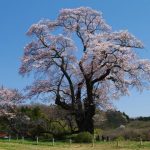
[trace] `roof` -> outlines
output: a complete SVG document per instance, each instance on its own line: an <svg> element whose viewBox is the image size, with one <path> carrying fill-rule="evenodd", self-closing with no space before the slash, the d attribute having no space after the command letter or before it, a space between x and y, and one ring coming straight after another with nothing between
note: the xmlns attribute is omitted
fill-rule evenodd
<svg viewBox="0 0 150 150"><path fill-rule="evenodd" d="M8 134L4 132L0 132L0 138L2 138L8 136Z"/></svg>

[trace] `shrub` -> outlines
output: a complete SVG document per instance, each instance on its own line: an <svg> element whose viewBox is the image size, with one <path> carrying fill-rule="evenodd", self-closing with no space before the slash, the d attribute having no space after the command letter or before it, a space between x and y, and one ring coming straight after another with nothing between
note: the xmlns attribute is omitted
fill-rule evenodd
<svg viewBox="0 0 150 150"><path fill-rule="evenodd" d="M96 141L100 141L100 137L102 134L103 130L101 129L96 128L95 130L94 128L94 133Z"/></svg>
<svg viewBox="0 0 150 150"><path fill-rule="evenodd" d="M116 138L116 141L124 141L125 140L123 136L120 136Z"/></svg>
<svg viewBox="0 0 150 150"><path fill-rule="evenodd" d="M80 133L76 136L74 140L76 141L74 142L81 143L88 143L92 142L93 137L92 134L91 134L88 132L82 132Z"/></svg>
<svg viewBox="0 0 150 150"><path fill-rule="evenodd" d="M45 141L49 141L53 139L53 135L49 133L44 133L40 135L39 138L40 140Z"/></svg>
<svg viewBox="0 0 150 150"><path fill-rule="evenodd" d="M130 128L126 128L123 130L119 130L117 129L108 131L104 131L103 133L104 137L109 136L111 140L117 140L121 137L125 139L125 140L129 140L138 141L141 139L144 141L149 141L150 139L150 129L136 129Z"/></svg>

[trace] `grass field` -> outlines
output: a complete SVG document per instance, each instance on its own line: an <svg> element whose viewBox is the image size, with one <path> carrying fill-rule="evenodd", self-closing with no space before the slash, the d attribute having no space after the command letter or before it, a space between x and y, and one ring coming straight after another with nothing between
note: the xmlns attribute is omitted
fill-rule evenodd
<svg viewBox="0 0 150 150"><path fill-rule="evenodd" d="M94 144L94 146L91 144L74 144L74 143L70 145L69 143L65 142L56 142L54 146L53 146L51 142L39 142L37 146L36 142L28 141L20 142L22 141L17 141L13 140L9 142L8 140L0 140L0 150L142 150L140 149L146 150L150 150L150 142L143 142L143 144L141 147L139 142L124 141L120 141L119 144L118 148L117 146L117 142L98 142Z"/></svg>

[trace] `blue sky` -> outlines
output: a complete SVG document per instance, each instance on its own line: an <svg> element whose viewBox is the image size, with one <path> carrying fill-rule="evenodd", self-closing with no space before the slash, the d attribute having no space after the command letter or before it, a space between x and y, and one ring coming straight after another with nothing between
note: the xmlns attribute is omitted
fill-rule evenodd
<svg viewBox="0 0 150 150"><path fill-rule="evenodd" d="M26 36L26 32L32 24L37 22L41 19L45 18L54 19L56 18L60 9L65 8L74 8L82 6L87 6L92 8L103 12L103 16L107 23L112 26L113 31L119 30L126 29L140 39L144 43L145 47L143 50L137 50L138 55L143 58L147 58L150 59L150 0L12 0L0 0L0 63L0 85L3 85L7 87L23 89L24 87L32 82L32 79L27 77L23 78L18 74L18 70L20 65L20 60L23 53L23 47L31 40ZM118 110L123 111L132 117L139 116L150 116L150 91L145 91L141 94L132 89L130 97L123 97L118 101L114 102Z"/></svg>

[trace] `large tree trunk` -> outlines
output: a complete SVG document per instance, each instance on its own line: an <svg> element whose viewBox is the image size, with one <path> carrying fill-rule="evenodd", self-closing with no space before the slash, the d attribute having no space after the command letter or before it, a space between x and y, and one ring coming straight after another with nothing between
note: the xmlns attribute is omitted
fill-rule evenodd
<svg viewBox="0 0 150 150"><path fill-rule="evenodd" d="M78 89L76 95L76 101L72 101L73 103L73 105L70 105L64 102L62 102L59 93L59 88L58 91L55 102L56 104L69 111L75 115L75 119L78 127L79 132L81 132L86 131L91 133L92 135L94 132L94 122L93 117L95 114L95 104L93 98L93 86L90 81L91 80L87 78L86 82L87 92L87 97L83 100L84 102L81 101L81 90L83 83L78 84ZM76 105L76 107L73 106Z"/></svg>
<svg viewBox="0 0 150 150"><path fill-rule="evenodd" d="M94 132L94 122L93 117L95 114L95 104L90 102L92 100L87 100L89 99L85 100L84 105L83 103L84 107L83 109L81 105L83 104L79 104L79 105L77 110L74 110L74 112L76 123L78 127L79 132L81 132L85 131L89 132L93 134ZM56 104L67 110L71 112L73 111L73 109L59 100L55 102L57 103Z"/></svg>
<svg viewBox="0 0 150 150"><path fill-rule="evenodd" d="M85 103L84 106L84 110L81 112L77 112L75 118L76 118L76 122L80 133L81 132L86 131L91 133L92 135L94 132L94 122L93 117L95 114L95 105L87 105L87 103Z"/></svg>
<svg viewBox="0 0 150 150"><path fill-rule="evenodd" d="M79 131L80 132L87 131L93 134L94 132L94 122L93 117L95 114L95 105L93 97L93 86L91 82L90 83L90 78L86 78L87 95L87 97L84 101L84 108L80 109L82 107L78 107L78 112L77 112L75 117L76 119L77 124ZM80 100L78 100L78 103L82 101ZM79 98L81 98L80 96Z"/></svg>

